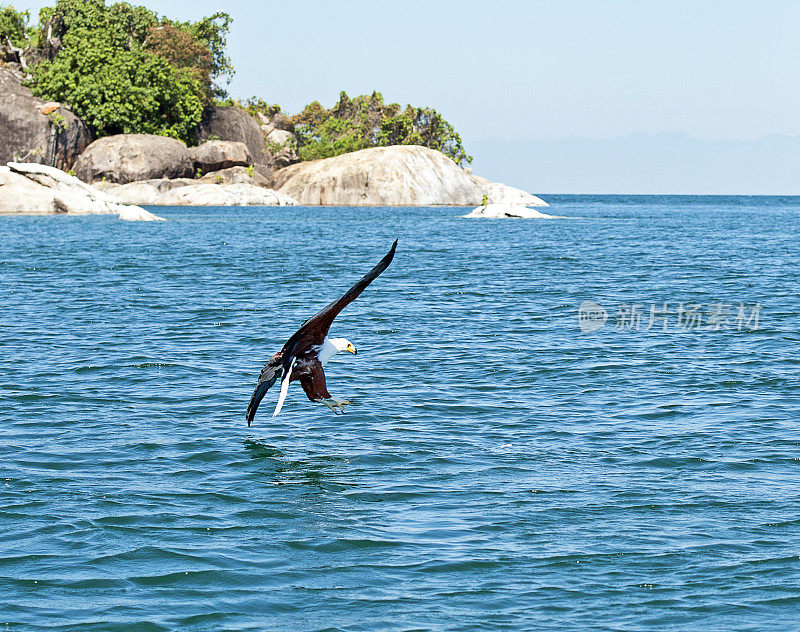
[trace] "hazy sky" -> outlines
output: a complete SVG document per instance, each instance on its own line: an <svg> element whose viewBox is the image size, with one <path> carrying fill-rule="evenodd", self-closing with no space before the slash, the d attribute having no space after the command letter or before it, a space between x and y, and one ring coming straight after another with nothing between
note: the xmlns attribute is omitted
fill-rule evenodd
<svg viewBox="0 0 800 632"><path fill-rule="evenodd" d="M497 0L490 2L427 0L384 1L380 0L295 0L288 2L246 0L224 4L234 19L228 49L238 73L228 89L234 97L259 96L293 114L314 99L330 107L344 88L351 96L378 90L390 101L435 107L457 128L469 152L471 143L486 141L624 138L634 133L656 134L682 132L704 141L757 139L773 134L800 136L800 1L790 0ZM172 18L198 19L224 6L211 0L135 1ZM748 190L768 192L786 188L781 184L753 180ZM36 10L52 1L16 0L15 7ZM498 151L491 169L503 171L503 151ZM611 190L625 183L609 180Z"/></svg>
<svg viewBox="0 0 800 632"><path fill-rule="evenodd" d="M637 132L653 133L682 131L703 139L753 139L773 133L800 135L800 37L800 1L704 0L658 2L654 0L497 0L493 2L414 0L399 2L364 0L270 2L247 0L224 4L234 19L228 47L238 73L229 88L234 96L258 95L293 112L314 99L330 106L342 88L352 95L379 90L389 100L437 107L468 140L509 139L610 138ZM193 19L215 12L222 3L205 0L135 1L172 18ZM16 0L17 8L37 9L52 2Z"/></svg>

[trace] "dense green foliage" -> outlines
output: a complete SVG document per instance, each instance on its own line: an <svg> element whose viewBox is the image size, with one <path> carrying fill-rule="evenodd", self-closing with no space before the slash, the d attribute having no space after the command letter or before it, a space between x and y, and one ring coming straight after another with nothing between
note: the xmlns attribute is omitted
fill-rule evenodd
<svg viewBox="0 0 800 632"><path fill-rule="evenodd" d="M35 95L67 103L100 136L119 133L145 133L165 135L191 142L204 108L218 89L211 82L216 76L230 74L230 62L224 54L225 37L231 17L220 13L193 24L169 21L146 9L123 2L106 6L104 0L57 0L56 6L43 9L40 14L40 41L47 42L53 35L60 38L61 46L53 61L44 61L32 69L31 89Z"/></svg>
<svg viewBox="0 0 800 632"><path fill-rule="evenodd" d="M307 160L330 157L371 147L395 145L422 145L442 152L460 165L471 162L472 158L466 154L460 138L451 125L435 109L414 107L409 105L404 108L397 104L385 104L380 93L374 92L369 96L359 96L352 99L342 92L338 103L330 110L324 108L316 101L306 106L304 110L290 119L294 125L299 141L299 155L302 160Z"/></svg>
<svg viewBox="0 0 800 632"><path fill-rule="evenodd" d="M29 13L25 11L20 12L15 10L13 6L2 6L0 9L0 47L6 47L9 40L13 46L21 48L26 46L28 42L27 39L28 31L27 24L29 17Z"/></svg>

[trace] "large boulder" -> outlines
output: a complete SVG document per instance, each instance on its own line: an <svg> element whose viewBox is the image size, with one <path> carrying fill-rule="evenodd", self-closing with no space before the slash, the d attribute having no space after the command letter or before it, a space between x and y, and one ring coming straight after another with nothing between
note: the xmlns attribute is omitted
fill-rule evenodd
<svg viewBox="0 0 800 632"><path fill-rule="evenodd" d="M253 165L253 160L246 145L242 142L217 140L211 140L189 150L195 171L203 174L239 166Z"/></svg>
<svg viewBox="0 0 800 632"><path fill-rule="evenodd" d="M118 183L123 183L156 178L179 178L190 177L193 173L193 163L188 149L183 142L168 137L142 134L122 134L98 139L89 145L75 163L74 170L77 176L86 182L108 181Z"/></svg>
<svg viewBox="0 0 800 632"><path fill-rule="evenodd" d="M70 168L78 156L91 142L91 134L86 125L64 105L34 97L28 88L22 86L23 74L17 65L0 66L0 165L12 161L21 161L44 164L66 170Z"/></svg>
<svg viewBox="0 0 800 632"><path fill-rule="evenodd" d="M277 171L270 182L272 187L296 199L301 205L389 206L432 206L436 205L469 206L481 204L488 187L439 151L420 146L392 146L366 149L327 159L298 163ZM547 204L533 196L540 206Z"/></svg>
<svg viewBox="0 0 800 632"><path fill-rule="evenodd" d="M19 163L9 162L7 166L0 168L0 214L18 214L31 215L54 214L80 215L95 214L118 214L120 219L137 220L158 220L162 219L137 206L122 205L110 195L95 188L64 172L52 167L35 163Z"/></svg>
<svg viewBox="0 0 800 632"><path fill-rule="evenodd" d="M245 144L252 160L251 164L262 165L270 165L272 156L267 147L265 136L257 120L244 109L233 106L213 106L206 109L197 130L198 141L216 140L240 142Z"/></svg>

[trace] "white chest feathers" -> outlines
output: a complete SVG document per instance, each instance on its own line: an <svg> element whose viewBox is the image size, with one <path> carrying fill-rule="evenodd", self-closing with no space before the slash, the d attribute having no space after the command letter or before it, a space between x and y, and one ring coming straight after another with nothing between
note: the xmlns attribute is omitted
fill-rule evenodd
<svg viewBox="0 0 800 632"><path fill-rule="evenodd" d="M329 338L325 337L322 345L317 355L317 356L322 365L324 366L328 360L334 356L338 351L337 347L331 341Z"/></svg>

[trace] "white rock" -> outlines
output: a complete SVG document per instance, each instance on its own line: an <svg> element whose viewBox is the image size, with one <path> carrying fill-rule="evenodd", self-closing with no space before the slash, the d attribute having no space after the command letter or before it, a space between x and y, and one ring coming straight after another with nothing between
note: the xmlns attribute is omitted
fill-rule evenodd
<svg viewBox="0 0 800 632"><path fill-rule="evenodd" d="M50 188L72 191L81 191L90 198L112 202L117 201L110 195L54 167L35 163L22 163L10 162L6 165L13 171L24 175L32 180Z"/></svg>
<svg viewBox="0 0 800 632"><path fill-rule="evenodd" d="M66 213L66 209L56 205L55 200L55 192L28 179L23 175L12 171L6 166L1 166L0 171L0 214L26 214L35 215L61 213Z"/></svg>
<svg viewBox="0 0 800 632"><path fill-rule="evenodd" d="M486 204L488 205L478 207L468 214L461 217L472 218L524 218L553 219L557 216L545 214L538 211L521 205L501 204Z"/></svg>
<svg viewBox="0 0 800 632"><path fill-rule="evenodd" d="M157 188L149 181L143 181L139 182L134 182L118 186L112 189L114 195L120 202L128 204L147 205L152 205L156 204L156 199L160 193Z"/></svg>
<svg viewBox="0 0 800 632"><path fill-rule="evenodd" d="M210 182L212 173L200 180L182 179L158 179L135 182L115 187L112 192L115 198L123 203L162 206L182 205L204 206L263 205L261 206L296 205L296 201L271 189L247 183L225 182L219 184Z"/></svg>
<svg viewBox="0 0 800 632"><path fill-rule="evenodd" d="M136 206L125 206L119 215L119 219L129 221L167 221L163 218L155 215L146 210Z"/></svg>
<svg viewBox="0 0 800 632"><path fill-rule="evenodd" d="M133 182L121 185L113 185L113 188L106 189L112 194L116 200L127 204L144 205L159 205L158 199L159 195L175 188L196 184L199 180L182 178L180 179L153 179Z"/></svg>
<svg viewBox="0 0 800 632"><path fill-rule="evenodd" d="M549 206L544 200L523 190L500 183L490 182L484 178L473 176L473 179L480 181L486 181L482 185L488 204L501 204L517 206L540 206L544 207Z"/></svg>
<svg viewBox="0 0 800 632"><path fill-rule="evenodd" d="M13 214L63 214L74 215L97 214L116 214L147 219L148 212L138 207L121 204L111 194L101 191L62 171L53 167L34 163L17 163L11 162L5 167L0 167L0 213Z"/></svg>
<svg viewBox="0 0 800 632"><path fill-rule="evenodd" d="M159 194L152 204L159 205L224 206L256 205L261 206L286 206L297 205L296 201L289 196L270 189L243 183L234 184L199 184L179 187Z"/></svg>

